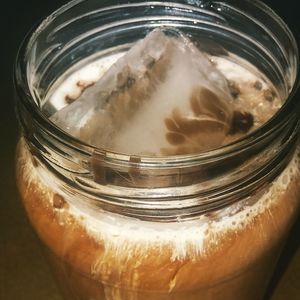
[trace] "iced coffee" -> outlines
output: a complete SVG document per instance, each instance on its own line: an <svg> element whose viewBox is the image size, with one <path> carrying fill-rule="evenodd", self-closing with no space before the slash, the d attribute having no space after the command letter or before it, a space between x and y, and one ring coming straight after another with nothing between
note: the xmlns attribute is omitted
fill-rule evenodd
<svg viewBox="0 0 300 300"><path fill-rule="evenodd" d="M150 30L145 36L121 51L104 51L99 55L79 62L60 76L44 95L42 112L55 131L49 135L45 126L33 144L25 131L18 144L17 169L17 182L25 209L34 228L45 246L66 299L91 300L243 300L262 299L281 249L299 210L300 194L300 150L297 144L297 131L290 126L272 127L272 120L281 113L286 100L283 91L252 63L234 53L213 53L205 50L205 45L179 29L163 25ZM291 82L285 85L288 92L292 90ZM76 142L82 145L79 152Z"/></svg>

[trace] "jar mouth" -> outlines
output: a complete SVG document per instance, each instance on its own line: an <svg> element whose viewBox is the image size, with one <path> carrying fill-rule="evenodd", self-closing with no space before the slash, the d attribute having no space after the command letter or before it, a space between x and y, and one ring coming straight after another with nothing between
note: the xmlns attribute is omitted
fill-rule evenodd
<svg viewBox="0 0 300 300"><path fill-rule="evenodd" d="M39 103L37 91L30 86L31 84L28 79L28 75L36 70L28 69L28 50L39 37L39 33L59 16L77 5L86 2L83 0L75 0L65 5L52 14L28 34L20 48L17 58L14 72L15 86L22 103L31 114L34 120L47 132L53 137L64 137L59 139L62 143L87 155L97 152L118 161L128 162L130 159L130 155L124 153L116 152L90 145L62 130L50 121L43 113L41 109L36 103ZM199 160L208 160L234 152L238 152L245 148L251 147L254 143L259 143L262 137L282 126L293 113L299 115L299 106L295 100L299 85L299 60L297 43L292 33L286 24L266 5L258 1L247 1L250 5L256 6L260 9L264 9L276 22L282 29L286 33L286 37L293 47L295 63L297 67L296 74L292 88L285 102L275 115L271 119L261 126L238 140L215 149L198 153L158 157L154 157L139 155L142 162L146 164L160 164L176 165L179 161L181 165L185 163L189 164ZM179 3L169 2L161 3L154 1L145 3L150 6L153 5L178 6L182 8L192 7L195 10L202 10L206 8L200 1L197 7ZM98 11L108 11L115 8L145 5L144 3L129 3L129 4L109 6ZM231 5L231 1L228 1L230 9L236 9ZM281 51L286 51L282 47ZM233 5L236 2L232 1Z"/></svg>
<svg viewBox="0 0 300 300"><path fill-rule="evenodd" d="M74 0L57 10L29 33L20 48L14 70L14 84L19 99L16 104L17 113L22 130L30 150L57 179L62 188L72 194L76 191L88 202L96 203L102 209L118 213L118 208L122 207L122 214L143 219L166 221L179 217L188 218L219 209L245 198L261 189L265 184L271 182L286 166L297 142L300 124L300 102L296 100L300 95L299 58L297 42L287 25L266 5L258 1L244 0L241 5L240 0L214 1L198 1L180 0L172 2L163 2L159 1L145 2L132 1L126 4L102 7L98 0ZM259 71L271 70L267 77L281 87L286 100L274 116L260 127L242 138L221 147L201 153L158 157L138 156L114 152L87 144L62 130L49 120L42 110L43 102L42 91L47 96L48 86L52 86L58 78L53 75L58 67L67 70L77 61L61 60L66 64L60 64L58 57L71 57L62 52L62 43L56 43L56 37L65 38L64 31L79 20L82 35L88 23L78 18L78 14L84 18L91 18L92 22L99 22L100 29L110 30L119 24L122 16L137 27L147 21L152 28L175 23L183 29L197 29L199 25L217 27L220 31L232 24L231 31L221 31L220 38L232 34L234 43L226 43L226 39L222 40L230 53L237 54L233 51L238 46L242 47L244 58L249 58L248 62L261 61ZM76 42L64 43L68 50L76 46ZM134 18L127 10L125 14L119 13L126 8L132 8ZM84 46L76 49L87 57ZM57 64L56 69L51 68L54 60ZM37 80L40 71L43 76ZM240 26L246 31L241 33ZM74 41L79 35L73 35ZM72 29L67 32L72 35ZM132 35L135 42L137 37Z"/></svg>

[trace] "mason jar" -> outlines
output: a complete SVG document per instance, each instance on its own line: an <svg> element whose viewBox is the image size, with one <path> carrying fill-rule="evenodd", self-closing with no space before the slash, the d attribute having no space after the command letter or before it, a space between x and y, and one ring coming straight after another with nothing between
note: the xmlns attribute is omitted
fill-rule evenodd
<svg viewBox="0 0 300 300"><path fill-rule="evenodd" d="M262 299L279 255L291 227L299 212L300 190L299 151L298 143L299 129L299 61L297 44L287 25L268 7L261 2L248 0L200 1L185 0L165 2L116 1L74 0L59 9L40 23L25 39L19 51L14 72L17 98L16 109L21 131L17 149L16 164L17 184L28 218L46 249L66 299L95 300L168 300L227 300ZM271 81L283 102L281 107L268 122L236 141L215 149L199 153L159 157L126 154L95 147L67 133L53 123L49 118L56 110L49 97L63 79L80 67L97 59L126 51L151 30L163 26L178 28L194 41L200 41L208 53L226 57L229 53L239 56L254 66Z"/></svg>

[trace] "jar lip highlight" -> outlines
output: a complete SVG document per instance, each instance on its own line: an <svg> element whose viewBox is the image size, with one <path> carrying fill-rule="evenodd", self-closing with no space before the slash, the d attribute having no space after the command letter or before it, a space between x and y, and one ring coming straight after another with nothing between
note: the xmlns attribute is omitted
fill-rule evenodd
<svg viewBox="0 0 300 300"><path fill-rule="evenodd" d="M38 38L40 31L49 25L58 15L62 14L77 5L89 1L83 0L73 0L56 11L30 32L24 41L19 51L14 71L14 80L17 92L23 105L43 131L66 146L83 154L89 156L95 153L100 153L111 160L122 163L126 163L130 161L130 155L107 150L102 148L97 148L82 141L62 130L50 121L42 112L39 106L36 102L38 97L30 87L30 83L28 80L28 72L32 71L28 68L27 53L29 45L32 45L34 39ZM296 95L300 94L299 88L299 63L297 64L297 75L292 89L285 102L275 115L267 122L257 129L234 142L215 149L194 154L176 155L172 156L154 157L139 155L142 164L152 166L159 166L166 165L167 167L197 164L202 161L208 161L243 151L255 144L260 142L263 137L285 125L293 114L295 118L299 118L299 105L296 101ZM279 21L281 26L285 26L285 30L289 38L294 40L290 42L296 46L296 43L291 32L281 18L274 14L271 16ZM144 3L133 3L133 5L141 4L142 5L156 5L154 4L165 5L173 4L176 6L178 3L170 2L162 3L155 1ZM248 2L252 5L270 9L266 5L258 1ZM106 11L123 5L114 5L105 8ZM296 52L296 60L299 62L298 53L298 49L294 49ZM192 7L188 1L187 5ZM178 5L184 5L183 2ZM132 4L124 4L127 6Z"/></svg>

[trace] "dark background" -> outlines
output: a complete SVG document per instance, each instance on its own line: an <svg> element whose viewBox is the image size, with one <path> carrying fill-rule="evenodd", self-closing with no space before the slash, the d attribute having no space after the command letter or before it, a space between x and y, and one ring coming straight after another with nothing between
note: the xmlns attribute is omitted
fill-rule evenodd
<svg viewBox="0 0 300 300"><path fill-rule="evenodd" d="M61 0L19 0L1 2L0 19L1 40L0 47L0 88L1 92L0 117L0 300L61 300L49 269L44 259L36 238L25 217L18 198L14 181L14 153L17 137L17 123L14 115L12 69L18 46L29 29L42 18L46 16L55 9L68 1ZM272 299L300 300L300 253L299 246L300 242L299 233L300 226L298 221L292 233L278 266L273 282L273 286L278 286ZM275 1L267 0L263 2L267 2L285 21L289 25L300 31L300 14L296 0Z"/></svg>

